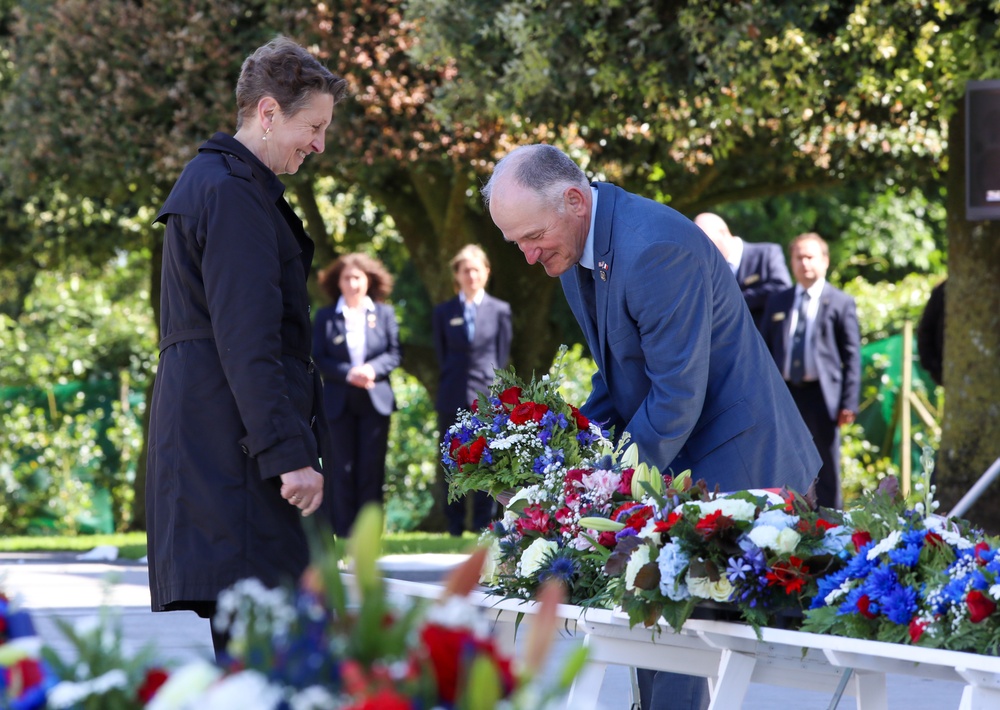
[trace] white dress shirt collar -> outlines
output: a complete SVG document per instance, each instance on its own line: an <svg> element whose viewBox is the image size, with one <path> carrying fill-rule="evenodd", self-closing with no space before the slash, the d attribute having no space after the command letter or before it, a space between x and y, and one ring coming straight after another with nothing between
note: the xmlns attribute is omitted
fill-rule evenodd
<svg viewBox="0 0 1000 710"><path fill-rule="evenodd" d="M579 263L581 266L593 271L595 264L594 250L595 230L596 216L598 197L598 193L597 186L591 186L592 196L592 209L591 213L590 226L584 248Z"/></svg>

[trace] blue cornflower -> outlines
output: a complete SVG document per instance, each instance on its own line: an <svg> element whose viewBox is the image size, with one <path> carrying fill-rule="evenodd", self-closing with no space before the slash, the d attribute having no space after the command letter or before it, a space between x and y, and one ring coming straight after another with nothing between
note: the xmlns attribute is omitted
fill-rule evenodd
<svg viewBox="0 0 1000 710"><path fill-rule="evenodd" d="M864 585L869 595L873 600L880 601L886 596L895 588L899 586L898 578L894 570L890 568L880 566L873 571Z"/></svg>
<svg viewBox="0 0 1000 710"><path fill-rule="evenodd" d="M621 530L616 532L615 537L616 541L619 541L627 537L634 537L638 536L638 532L630 527L626 527Z"/></svg>
<svg viewBox="0 0 1000 710"><path fill-rule="evenodd" d="M890 560L893 564L909 568L914 568L919 561L920 547L915 544L911 543L899 548L889 551L888 555Z"/></svg>
<svg viewBox="0 0 1000 710"><path fill-rule="evenodd" d="M917 594L913 588L898 585L882 598L881 601L883 612L890 621L897 624L908 624L913 617L917 610Z"/></svg>
<svg viewBox="0 0 1000 710"><path fill-rule="evenodd" d="M842 569L818 579L817 584L818 590L816 595L813 599L810 608L820 608L826 605L826 597L832 592L840 587L849 577L847 570Z"/></svg>

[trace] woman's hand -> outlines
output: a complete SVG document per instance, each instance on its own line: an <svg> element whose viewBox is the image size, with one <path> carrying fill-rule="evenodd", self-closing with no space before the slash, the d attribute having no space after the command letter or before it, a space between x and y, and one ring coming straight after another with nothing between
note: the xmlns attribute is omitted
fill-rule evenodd
<svg viewBox="0 0 1000 710"><path fill-rule="evenodd" d="M281 474L282 485L280 491L283 498L296 507L301 509L303 517L309 516L317 510L322 502L323 496L323 476L311 467L307 467Z"/></svg>
<svg viewBox="0 0 1000 710"><path fill-rule="evenodd" d="M375 375L374 368L369 364L365 364L350 369L347 376L347 382L352 385L364 389L370 389L374 387L375 381Z"/></svg>

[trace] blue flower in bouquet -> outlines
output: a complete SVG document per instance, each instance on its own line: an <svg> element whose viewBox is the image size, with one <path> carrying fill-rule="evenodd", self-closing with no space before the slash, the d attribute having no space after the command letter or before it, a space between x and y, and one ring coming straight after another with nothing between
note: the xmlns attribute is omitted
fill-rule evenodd
<svg viewBox="0 0 1000 710"><path fill-rule="evenodd" d="M442 445L442 460L448 477L450 498L454 499L474 490L484 490L496 495L506 490L520 488L537 483L548 473L574 467L597 458L610 443L602 434L601 429L564 400L558 391L562 356L566 351L562 348L552 373L526 383L518 378L512 370L498 370L488 393L482 393L471 409L459 411L454 425L444 435Z"/></svg>
<svg viewBox="0 0 1000 710"><path fill-rule="evenodd" d="M684 579L684 575L690 563L690 557L675 543L667 543L661 548L657 558L657 564L660 571L660 592L673 601L684 601L690 597L690 593Z"/></svg>

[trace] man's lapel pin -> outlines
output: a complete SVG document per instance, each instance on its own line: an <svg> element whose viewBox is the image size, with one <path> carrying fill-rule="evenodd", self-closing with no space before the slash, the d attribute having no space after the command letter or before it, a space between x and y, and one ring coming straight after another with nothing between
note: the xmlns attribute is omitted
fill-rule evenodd
<svg viewBox="0 0 1000 710"><path fill-rule="evenodd" d="M599 275L602 281L607 281L608 277L608 272L609 268L607 262L603 261L598 261Z"/></svg>

